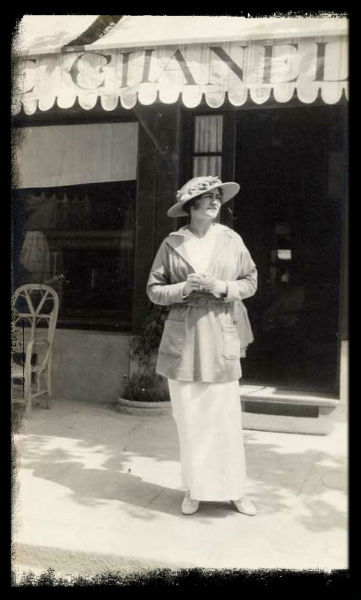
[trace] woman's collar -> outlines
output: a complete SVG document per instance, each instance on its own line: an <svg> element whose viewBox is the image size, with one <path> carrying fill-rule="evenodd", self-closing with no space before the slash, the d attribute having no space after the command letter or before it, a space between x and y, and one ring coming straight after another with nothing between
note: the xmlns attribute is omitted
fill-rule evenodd
<svg viewBox="0 0 361 600"><path fill-rule="evenodd" d="M190 230L187 224L183 226L178 230L174 232L172 232L168 235L181 235L185 237L196 237ZM231 231L229 227L226 226L219 223L215 223L211 226L217 231L222 231L224 230Z"/></svg>

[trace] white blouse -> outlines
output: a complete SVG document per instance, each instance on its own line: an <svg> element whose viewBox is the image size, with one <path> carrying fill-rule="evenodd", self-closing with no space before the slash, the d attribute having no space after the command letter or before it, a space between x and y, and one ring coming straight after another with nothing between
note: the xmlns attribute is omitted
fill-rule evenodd
<svg viewBox="0 0 361 600"><path fill-rule="evenodd" d="M185 245L185 252L191 259L192 265L194 265L197 273L205 274L207 272L217 236L217 228L212 224L206 234L201 238L199 238L192 233L186 225L184 228L184 232L188 239Z"/></svg>
<svg viewBox="0 0 361 600"><path fill-rule="evenodd" d="M182 230L187 238L187 242L184 246L185 255L194 267L196 273L206 275L208 270L217 236L217 228L213 224L202 238L199 238L192 233L186 225ZM220 293L214 291L214 297L221 297ZM188 297L183 294L184 298Z"/></svg>

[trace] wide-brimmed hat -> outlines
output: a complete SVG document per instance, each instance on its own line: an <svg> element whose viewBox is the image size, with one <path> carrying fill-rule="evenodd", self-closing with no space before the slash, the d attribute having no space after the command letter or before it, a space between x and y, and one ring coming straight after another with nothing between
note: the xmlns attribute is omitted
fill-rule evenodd
<svg viewBox="0 0 361 600"><path fill-rule="evenodd" d="M183 210L183 206L192 199L214 189L219 188L223 191L221 200L222 204L228 201L236 195L240 189L240 185L235 182L227 182L223 183L217 176L199 176L191 179L185 184L180 189L176 194L177 202L168 209L167 214L170 217L177 217L186 216L189 214Z"/></svg>

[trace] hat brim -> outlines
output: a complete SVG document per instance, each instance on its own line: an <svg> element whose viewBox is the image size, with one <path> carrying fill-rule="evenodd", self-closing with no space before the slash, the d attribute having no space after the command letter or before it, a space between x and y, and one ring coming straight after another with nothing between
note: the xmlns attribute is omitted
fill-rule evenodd
<svg viewBox="0 0 361 600"><path fill-rule="evenodd" d="M221 184L217 184L210 186L207 190L203 190L182 201L177 202L169 208L167 212L167 216L175 218L176 217L188 216L188 213L183 210L183 206L195 198L214 189L218 188L222 189L223 193L221 203L224 204L234 197L238 193L240 189L240 185L235 182L226 182Z"/></svg>

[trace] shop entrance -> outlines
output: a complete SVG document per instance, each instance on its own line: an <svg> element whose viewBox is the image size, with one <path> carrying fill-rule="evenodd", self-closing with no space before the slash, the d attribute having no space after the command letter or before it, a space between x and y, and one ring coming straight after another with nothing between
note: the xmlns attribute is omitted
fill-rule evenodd
<svg viewBox="0 0 361 600"><path fill-rule="evenodd" d="M246 110L239 112L237 130L236 179L241 185L240 194L233 204L234 228L243 238L257 265L259 274L259 286L257 294L246 302L256 341L250 345L242 368L245 381L272 385L294 389L338 393L338 373L342 206L345 188L343 178L345 111L341 106Z"/></svg>

